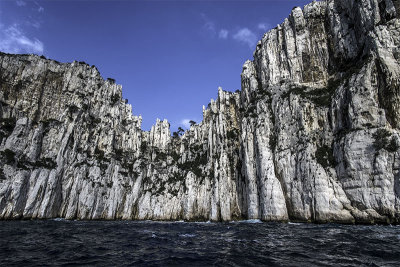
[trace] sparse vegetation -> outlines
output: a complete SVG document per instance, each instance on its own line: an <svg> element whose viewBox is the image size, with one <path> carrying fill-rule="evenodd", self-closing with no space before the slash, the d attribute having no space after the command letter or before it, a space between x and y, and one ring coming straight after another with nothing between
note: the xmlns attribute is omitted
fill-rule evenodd
<svg viewBox="0 0 400 267"><path fill-rule="evenodd" d="M179 126L177 132L179 136L182 136L184 132L184 129L180 127Z"/></svg>
<svg viewBox="0 0 400 267"><path fill-rule="evenodd" d="M140 149L142 153L146 152L148 146L146 141L142 141L141 144L141 145Z"/></svg>
<svg viewBox="0 0 400 267"><path fill-rule="evenodd" d="M394 136L393 136L390 141L389 143L386 147L387 151L392 152L397 152L400 147L396 140Z"/></svg>
<svg viewBox="0 0 400 267"><path fill-rule="evenodd" d="M87 103L83 103L82 105L82 109L86 111L89 109L89 105Z"/></svg>
<svg viewBox="0 0 400 267"><path fill-rule="evenodd" d="M0 181L6 180L6 177L4 173L3 169L0 169Z"/></svg>
<svg viewBox="0 0 400 267"><path fill-rule="evenodd" d="M178 139L179 137L179 136L178 132L173 132L173 136L172 134L173 138Z"/></svg>
<svg viewBox="0 0 400 267"><path fill-rule="evenodd" d="M389 152L396 152L400 147L397 142L395 137L394 136L389 140L390 136L391 138L391 134L387 129L381 128L380 128L372 135L374 139L373 144L373 145L377 151L382 150L380 149L385 149Z"/></svg>
<svg viewBox="0 0 400 267"><path fill-rule="evenodd" d="M368 57L363 57L360 61L356 62L352 61L342 62L338 64L337 71L342 73L341 79L330 79L326 87L324 88L308 88L305 86L298 86L292 85L290 89L281 96L283 97L289 97L291 93L298 95L311 101L317 106L326 107L330 105L332 98L335 93L336 89L343 83L351 78L355 74L359 72L360 70L369 59Z"/></svg>
<svg viewBox="0 0 400 267"><path fill-rule="evenodd" d="M172 138L176 138L175 139L179 138L179 136L178 132L173 132L172 134Z"/></svg>
<svg viewBox="0 0 400 267"><path fill-rule="evenodd" d="M43 125L44 128L48 128L53 125L56 124L60 123L61 122L55 119L46 119L48 120L40 121Z"/></svg>
<svg viewBox="0 0 400 267"><path fill-rule="evenodd" d="M207 160L207 154L203 154L201 155L197 155L195 159L191 161L187 161L181 164L177 164L180 169L193 172L196 176L201 177L202 175L202 171L201 167L206 165L208 161Z"/></svg>
<svg viewBox="0 0 400 267"><path fill-rule="evenodd" d="M201 151L203 147L203 145L201 144L193 144L190 146L190 150L195 153L201 152Z"/></svg>
<svg viewBox="0 0 400 267"><path fill-rule="evenodd" d="M10 135L14 129L16 124L16 122L15 118L0 118L0 141L1 143L2 139L7 137L10 136Z"/></svg>
<svg viewBox="0 0 400 267"><path fill-rule="evenodd" d="M179 172L175 172L173 173L172 174L172 175L168 177L168 183L173 183L180 182L185 180L185 176L183 175Z"/></svg>
<svg viewBox="0 0 400 267"><path fill-rule="evenodd" d="M79 109L79 107L74 104L72 104L68 106L68 111L70 119L71 118L73 114L77 112Z"/></svg>
<svg viewBox="0 0 400 267"><path fill-rule="evenodd" d="M43 158L38 160L34 162L28 161L30 160L25 157L27 156L22 155L17 161L17 168L21 169L26 170L33 168L40 168L53 169L57 167L57 164L53 159L49 158Z"/></svg>
<svg viewBox="0 0 400 267"><path fill-rule="evenodd" d="M115 84L116 80L112 78L107 78L107 81L111 84Z"/></svg>
<svg viewBox="0 0 400 267"><path fill-rule="evenodd" d="M227 138L233 140L233 139L237 139L238 137L238 130L236 129L232 129L228 131L227 132Z"/></svg>
<svg viewBox="0 0 400 267"><path fill-rule="evenodd" d="M389 139L388 139L391 135L389 131L385 129L381 128L380 128L372 135L374 139L373 144L373 146L377 149L375 150L380 150L386 147L389 143Z"/></svg>
<svg viewBox="0 0 400 267"><path fill-rule="evenodd" d="M334 157L332 148L326 145L321 145L323 146L318 146L316 151L315 156L317 161L323 168L332 167L336 166L337 165L336 161Z"/></svg>
<svg viewBox="0 0 400 267"><path fill-rule="evenodd" d="M13 152L13 151L9 149L5 149L5 150L0 152L1 155L3 159L5 159L6 164L12 165L15 161L15 152Z"/></svg>
<svg viewBox="0 0 400 267"><path fill-rule="evenodd" d="M100 164L100 168L102 172L105 172L107 170L108 166L108 164L103 162L101 163Z"/></svg>
<svg viewBox="0 0 400 267"><path fill-rule="evenodd" d="M97 117L96 117L93 115L89 115L90 121L91 119L92 124L97 124L101 123L101 118Z"/></svg>
<svg viewBox="0 0 400 267"><path fill-rule="evenodd" d="M105 154L103 150L102 150L97 147L96 147L94 152L94 156L100 161L104 160L105 156Z"/></svg>
<svg viewBox="0 0 400 267"><path fill-rule="evenodd" d="M277 138L275 134L271 134L269 140L269 145L272 151L274 151L276 147L277 143Z"/></svg>
<svg viewBox="0 0 400 267"><path fill-rule="evenodd" d="M120 96L118 94L114 94L112 95L110 100L112 105L115 105L120 100Z"/></svg>
<svg viewBox="0 0 400 267"><path fill-rule="evenodd" d="M158 152L156 157L155 160L156 161L166 161L167 157L167 154L163 152Z"/></svg>
<svg viewBox="0 0 400 267"><path fill-rule="evenodd" d="M57 167L57 165L55 161L53 159L49 158L44 158L34 163L33 164L34 167L43 167L49 169L53 169Z"/></svg>
<svg viewBox="0 0 400 267"><path fill-rule="evenodd" d="M340 85L340 81L330 79L327 86L324 88L310 88L303 86L291 85L288 91L282 94L282 98L286 98L293 94L299 95L301 97L309 100L318 106L325 107L329 106L331 103L332 97L335 92L337 87Z"/></svg>
<svg viewBox="0 0 400 267"><path fill-rule="evenodd" d="M0 118L0 124L2 131L3 129L9 132L13 130L16 124L16 119L14 118Z"/></svg>
<svg viewBox="0 0 400 267"><path fill-rule="evenodd" d="M171 156L176 163L179 159L180 157L180 155L174 151L172 151L171 154Z"/></svg>

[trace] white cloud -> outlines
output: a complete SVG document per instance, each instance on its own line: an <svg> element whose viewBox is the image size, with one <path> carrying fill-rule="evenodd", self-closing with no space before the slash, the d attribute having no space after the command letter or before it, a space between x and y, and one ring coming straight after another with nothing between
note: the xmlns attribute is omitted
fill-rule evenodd
<svg viewBox="0 0 400 267"><path fill-rule="evenodd" d="M21 7L24 6L26 6L26 2L21 0L17 0L19 1L16 1L16 4Z"/></svg>
<svg viewBox="0 0 400 267"><path fill-rule="evenodd" d="M191 125L190 122L194 120L188 119L183 119L182 121L181 119L180 125L186 127L184 128L189 129Z"/></svg>
<svg viewBox="0 0 400 267"><path fill-rule="evenodd" d="M258 29L265 31L269 30L271 27L272 26L268 23L259 23L258 25Z"/></svg>
<svg viewBox="0 0 400 267"><path fill-rule="evenodd" d="M216 30L214 22L207 17L203 12L201 15L201 16L204 22L203 29L209 34L213 36L215 36L216 32Z"/></svg>
<svg viewBox="0 0 400 267"><path fill-rule="evenodd" d="M42 6L41 7L37 1L34 1L34 3L37 7L38 8L37 11L40 12L44 12L44 8Z"/></svg>
<svg viewBox="0 0 400 267"><path fill-rule="evenodd" d="M224 29L221 29L219 33L219 38L223 39L227 39L229 33L228 30Z"/></svg>
<svg viewBox="0 0 400 267"><path fill-rule="evenodd" d="M23 26L32 27L36 29L40 29L42 25L43 24L39 21L31 19L32 20L28 20L24 22Z"/></svg>
<svg viewBox="0 0 400 267"><path fill-rule="evenodd" d="M43 43L39 40L35 38L31 39L26 36L19 28L17 24L7 27L3 27L5 26L0 24L0 51L10 53L31 53L42 54L44 49Z"/></svg>
<svg viewBox="0 0 400 267"><path fill-rule="evenodd" d="M35 22L29 22L28 24L33 27L37 29L39 29L41 27L41 23L37 21L33 21Z"/></svg>
<svg viewBox="0 0 400 267"><path fill-rule="evenodd" d="M190 128L190 119L183 119L180 124L186 128Z"/></svg>
<svg viewBox="0 0 400 267"><path fill-rule="evenodd" d="M253 49L257 41L257 37L256 36L252 31L247 28L243 28L239 30L238 31L237 33L233 35L233 39L239 42L246 44L251 48L249 49Z"/></svg>

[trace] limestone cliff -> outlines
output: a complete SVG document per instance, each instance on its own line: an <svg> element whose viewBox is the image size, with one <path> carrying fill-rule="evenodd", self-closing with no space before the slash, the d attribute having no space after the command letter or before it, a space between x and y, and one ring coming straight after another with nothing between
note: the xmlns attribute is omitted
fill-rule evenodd
<svg viewBox="0 0 400 267"><path fill-rule="evenodd" d="M158 121L149 132L141 131L141 117L133 116L131 107L122 99L121 88L112 79L104 80L95 67L81 62L61 63L36 56L0 54L0 219L64 217L70 219L230 220L243 218L282 221L400 223L400 63L400 0L330 0L310 3L302 9L296 7L283 23L270 31L258 42L253 61L247 61L243 67L241 92L231 93L219 89L218 98L203 109L203 122L193 126L180 137L171 137L168 121Z"/></svg>

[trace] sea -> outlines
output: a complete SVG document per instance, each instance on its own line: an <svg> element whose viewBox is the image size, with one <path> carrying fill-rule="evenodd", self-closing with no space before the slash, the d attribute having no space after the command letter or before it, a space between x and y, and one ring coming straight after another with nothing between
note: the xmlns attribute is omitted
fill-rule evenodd
<svg viewBox="0 0 400 267"><path fill-rule="evenodd" d="M400 266L400 226L319 224L287 223L270 223L253 220L223 223L201 222L108 221L78 221L59 219L42 220L0 221L0 266L190 266L299 266L303 267L314 266Z"/></svg>

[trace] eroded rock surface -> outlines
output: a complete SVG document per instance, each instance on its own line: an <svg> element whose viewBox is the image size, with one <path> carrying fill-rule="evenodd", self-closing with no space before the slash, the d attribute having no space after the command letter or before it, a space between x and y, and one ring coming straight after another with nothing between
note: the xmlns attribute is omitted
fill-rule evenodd
<svg viewBox="0 0 400 267"><path fill-rule="evenodd" d="M122 88L110 79L105 81L95 67L82 62L60 63L33 55L18 55L0 54L0 218L44 218L61 217L72 219L230 220L246 218L270 221L293 221L358 223L400 223L400 163L400 89L400 0L330 0L310 3L302 9L295 7L284 22L264 35L257 45L253 61L247 61L243 66L241 91L233 93L218 89L218 98L203 109L203 121L190 127L181 137L172 137L168 121L157 121L149 132L141 131L141 117L132 115L132 108L122 98Z"/></svg>

